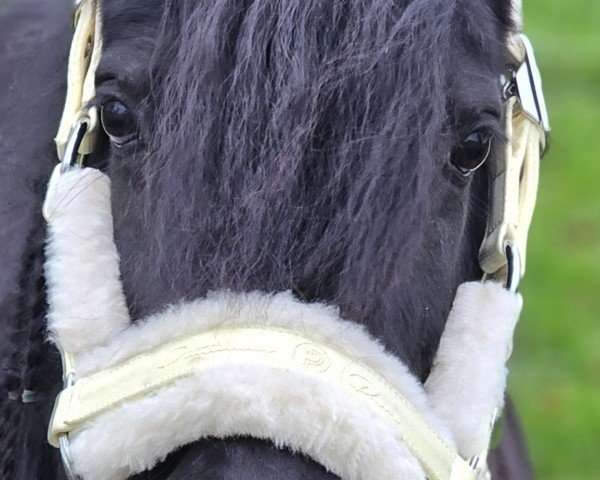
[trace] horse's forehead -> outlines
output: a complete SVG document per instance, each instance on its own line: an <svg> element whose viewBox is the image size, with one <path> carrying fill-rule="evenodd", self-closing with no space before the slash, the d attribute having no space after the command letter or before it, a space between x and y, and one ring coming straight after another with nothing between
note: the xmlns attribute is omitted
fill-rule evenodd
<svg viewBox="0 0 600 480"><path fill-rule="evenodd" d="M144 57L146 63L160 39L160 25L167 8L175 12L185 10L189 13L200 8L208 11L216 5L211 2L188 2L181 0L174 2L162 0L103 0L102 7L105 52L112 53L113 50L130 51L130 57ZM494 0L470 0L447 7L449 16L466 19L473 15L477 17L475 32L468 33L474 25L461 25L459 20L454 26L453 43L442 48L451 50L455 61L448 63L449 69L466 73L473 71L481 73L481 67L493 67L498 60L494 51L500 51L503 32L497 20L490 13L489 4ZM434 14L435 7L424 7L422 13L411 21L416 24L413 31L404 36L394 37L399 33L394 31L409 11L419 9L418 5L425 2L406 0L397 2L392 9L381 5L372 7L373 12L387 13L393 12L394 18L391 22L378 23L377 28L387 24L390 45L404 41L412 47L404 50L407 56L437 55L437 52L427 53L433 46L429 44L428 34L419 38L418 32L423 29L433 31L441 29L440 18L444 17L444 13ZM364 27L370 22L367 8L356 7L343 10L350 16L362 17L354 19L365 31L356 35L381 35ZM295 11L290 7L286 8L286 3L294 4L298 0L272 0L273 9L263 8L274 16L287 14ZM251 11L247 1L245 7L230 7L227 14L232 16ZM421 23L420 17L429 15L438 19ZM351 24L352 20L338 18L339 23ZM124 62L130 61L126 56L120 55ZM321 6L322 13L326 16L326 9ZM265 22L264 29L269 28L269 22ZM476 9L469 16L469 10ZM171 41L173 37L168 37L166 41ZM330 34L336 30L332 27ZM373 6L379 2L374 0ZM227 10L224 6L219 10ZM171 28L179 28L174 24ZM445 21L448 25L453 22ZM223 30L222 35L228 34Z"/></svg>
<svg viewBox="0 0 600 480"><path fill-rule="evenodd" d="M102 9L104 36L106 41L105 46L109 48L114 44L119 44L123 42L135 42L146 41L155 38L166 4L165 0L104 0L102 3Z"/></svg>

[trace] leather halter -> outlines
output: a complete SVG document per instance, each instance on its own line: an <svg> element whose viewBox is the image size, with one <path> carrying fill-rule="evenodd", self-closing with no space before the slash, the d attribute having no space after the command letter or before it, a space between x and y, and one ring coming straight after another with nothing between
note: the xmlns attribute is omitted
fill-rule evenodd
<svg viewBox="0 0 600 480"><path fill-rule="evenodd" d="M223 364L246 361L268 366L281 366L293 370L301 367L294 360L297 346L313 340L293 332L262 328L260 337L256 335L254 326L196 335L169 343L86 377L77 379L72 352L61 349L66 387L58 398L49 431L49 442L60 448L67 472L74 479L69 454L69 434L82 428L103 413L125 402L150 395L206 364ZM545 147L545 136L549 129L538 72L530 43L524 35L516 34L510 37L508 48L509 68L504 80L507 144L505 155L491 165L491 204L485 238L480 251L480 263L485 275L493 279L506 279L506 287L514 293L524 272L527 235L534 207L538 180L539 158ZM312 371L323 380L347 390L349 394L365 398L365 391L352 382L346 374L346 365L353 364L353 378L369 379L368 386L385 393L376 400L366 395L369 408L383 412L395 426L431 480L473 480L486 474L480 458L465 460L441 438L404 395L366 365L325 344L316 344L330 362L328 369ZM98 124L97 111L90 104L95 95L94 78L101 54L101 35L100 0L81 0L74 20L76 25L69 61L68 93L56 142L58 155L62 160L52 175L44 208L44 215L49 222L57 205L54 196L61 174L82 167L86 156L93 152ZM256 345L259 337L264 344ZM227 348L213 348L217 344Z"/></svg>

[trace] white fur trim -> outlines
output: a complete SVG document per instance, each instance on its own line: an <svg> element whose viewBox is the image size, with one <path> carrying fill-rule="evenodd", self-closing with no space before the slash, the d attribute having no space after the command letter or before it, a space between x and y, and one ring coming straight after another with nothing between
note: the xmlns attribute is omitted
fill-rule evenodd
<svg viewBox="0 0 600 480"><path fill-rule="evenodd" d="M413 376L405 365L394 356L387 353L381 343L376 340L360 325L340 318L338 307L317 303L305 303L294 298L290 292L271 294L253 292L238 294L224 291L212 292L204 299L170 306L164 311L134 325L116 337L107 345L99 347L81 356L78 362L78 376L87 376L105 367L119 363L137 354L176 339L218 327L245 325L259 325L283 328L314 339L319 342L336 347L370 367L388 381L410 401L449 442L452 436L435 417L428 413L427 399L421 383Z"/></svg>
<svg viewBox="0 0 600 480"><path fill-rule="evenodd" d="M254 366L232 365L207 370L158 393L105 414L89 428L74 437L71 448L76 470L86 480L122 480L135 473L149 468L176 448L201 438L212 437L222 438L243 435L272 440L276 446L302 452L342 478L349 480L420 480L425 478L420 466L396 435L391 424L357 400L320 381L312 380L306 376Z"/></svg>
<svg viewBox="0 0 600 480"><path fill-rule="evenodd" d="M432 371L426 383L426 387L432 408L450 427L455 437L459 453L465 458L480 454L487 448L490 436L490 422L495 410L500 411L503 405L507 373L505 363L510 353L514 330L522 305L521 296L508 292L499 284L492 282L473 282L460 285L439 346Z"/></svg>
<svg viewBox="0 0 600 480"><path fill-rule="evenodd" d="M199 372L194 379L185 380L150 397L121 407L98 418L91 427L73 436L72 449L79 470L86 479L104 478L119 479L134 472L149 468L175 448L202 437L213 436L222 437L243 434L272 439L279 447L284 445L303 452L345 479L423 478L422 472L387 421L332 386L315 379L254 366L232 366L226 369L216 368ZM84 376L171 340L219 326L257 324L287 328L341 349L374 369L400 391L451 445L453 439L443 424L431 413L422 386L401 362L389 354L358 325L340 319L338 308L316 303L306 304L294 299L289 292L272 295L255 292L237 295L226 292L215 292L206 299L170 307L166 311L129 328L106 345L82 355L78 363L78 374ZM101 477L94 476L96 471L103 472Z"/></svg>
<svg viewBox="0 0 600 480"><path fill-rule="evenodd" d="M113 239L113 224L110 200L110 182L107 176L95 169L88 168L64 173L52 187L56 207L49 223L49 237L46 249L47 261L45 265L49 304L48 327L52 338L59 347L76 357L96 346L104 343L129 326L129 317L121 285L119 271L119 259Z"/></svg>

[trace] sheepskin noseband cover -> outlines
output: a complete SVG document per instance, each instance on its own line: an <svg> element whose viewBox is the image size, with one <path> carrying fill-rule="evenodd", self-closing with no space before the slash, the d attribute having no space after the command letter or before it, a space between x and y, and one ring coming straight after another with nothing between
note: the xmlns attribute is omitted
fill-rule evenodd
<svg viewBox="0 0 600 480"><path fill-rule="evenodd" d="M248 325L284 329L329 346L363 363L400 391L441 437L465 458L485 453L489 441L491 417L502 407L506 378L505 364L522 300L495 283L469 282L460 286L429 378L423 386L397 358L387 353L382 345L355 323L342 319L336 307L319 303L301 303L288 292L271 294L256 292L240 294L218 291L195 301L168 306L163 312L132 324L128 315L119 275L119 261L113 237L109 178L95 169L84 169L65 173L52 184L55 208L49 219L46 272L50 308L48 318L50 336L60 350L71 355L78 380L172 341L216 329ZM222 438L241 435L271 440L276 446L305 454L345 480L376 480L425 479L424 471L387 417L368 407L361 399L315 377L268 366L239 363L203 368L149 395L120 404L69 435L74 471L85 480L120 480L154 466L176 448L205 437Z"/></svg>

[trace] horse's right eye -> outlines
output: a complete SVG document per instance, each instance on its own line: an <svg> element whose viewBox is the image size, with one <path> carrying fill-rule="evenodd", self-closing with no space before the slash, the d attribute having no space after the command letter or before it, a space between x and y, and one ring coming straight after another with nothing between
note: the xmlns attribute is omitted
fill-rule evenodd
<svg viewBox="0 0 600 480"><path fill-rule="evenodd" d="M117 100L111 100L103 105L101 111L101 119L104 130L115 146L122 146L137 137L137 126L135 117L132 111L124 104Z"/></svg>
<svg viewBox="0 0 600 480"><path fill-rule="evenodd" d="M486 130L475 130L465 137L452 154L451 160L455 167L464 175L469 175L482 166L490 154L492 141L492 134Z"/></svg>

